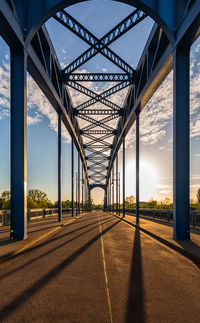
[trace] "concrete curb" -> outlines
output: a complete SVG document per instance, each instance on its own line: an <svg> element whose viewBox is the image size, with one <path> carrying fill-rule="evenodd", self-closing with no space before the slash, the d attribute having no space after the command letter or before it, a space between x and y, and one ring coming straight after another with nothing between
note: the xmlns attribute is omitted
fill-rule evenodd
<svg viewBox="0 0 200 323"><path fill-rule="evenodd" d="M193 263L199 267L200 267L200 257L199 257L188 251L179 247L171 242L170 242L167 240L162 238L147 230L140 227L141 226L136 225L125 219L124 218L112 213L112 215L120 219L128 224L133 227L140 230L143 233L156 240L162 244L175 251L179 253L183 256L187 258L193 262Z"/></svg>
<svg viewBox="0 0 200 323"><path fill-rule="evenodd" d="M29 242L22 247L18 249L8 253L2 256L0 256L0 264L2 264L9 260L10 259L18 255L28 249L35 244L40 241L44 239L53 234L59 230L75 221L75 220L80 218L86 215L88 213L82 213L81 215L77 216L75 216L69 220L61 224L58 224L58 226L49 231L35 239Z"/></svg>

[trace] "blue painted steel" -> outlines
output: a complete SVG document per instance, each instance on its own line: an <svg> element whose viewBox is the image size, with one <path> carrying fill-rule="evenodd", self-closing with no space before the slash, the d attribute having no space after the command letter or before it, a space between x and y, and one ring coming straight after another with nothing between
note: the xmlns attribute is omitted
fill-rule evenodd
<svg viewBox="0 0 200 323"><path fill-rule="evenodd" d="M77 181L78 179L77 185L77 187L78 191L77 189L78 193L77 191L78 195L78 215L80 212L80 180L81 182L80 175L80 157L78 153L78 178Z"/></svg>
<svg viewBox="0 0 200 323"><path fill-rule="evenodd" d="M190 213L189 190L189 184L190 180L189 175L189 168L190 164L189 159L190 152L189 145L190 138L189 125L190 120L189 111L189 77L190 79L189 70L189 64L190 50L186 47L179 46L175 50L173 55L174 63L174 71L173 75L174 81L174 100L173 123L173 189L174 219L174 231L173 236L175 240L190 239Z"/></svg>
<svg viewBox="0 0 200 323"><path fill-rule="evenodd" d="M139 114L140 113L136 112L136 223L139 224L139 214L140 210L139 209L139 184L140 180L139 169L139 136Z"/></svg>
<svg viewBox="0 0 200 323"><path fill-rule="evenodd" d="M27 70L27 55L24 49L20 47L20 48L11 51L11 239L22 240L27 238L27 100L26 96L27 90L27 82L26 78Z"/></svg>
<svg viewBox="0 0 200 323"><path fill-rule="evenodd" d="M58 115L58 221L61 222L62 222L62 207L61 194L62 186L61 188L62 182L62 157L61 142L61 138L62 132L61 123L62 119L61 115Z"/></svg>
<svg viewBox="0 0 200 323"><path fill-rule="evenodd" d="M112 210L114 213L114 189L115 185L114 180L114 165L113 163L112 174Z"/></svg>
<svg viewBox="0 0 200 323"><path fill-rule="evenodd" d="M82 197L82 205L81 203L82 207L82 212L83 214L83 210L84 200L83 198L84 194L84 187L85 183L84 178L84 170L82 162L81 164L82 174L81 185L81 189L82 195L81 193Z"/></svg>
<svg viewBox="0 0 200 323"><path fill-rule="evenodd" d="M98 141L103 145L91 144L98 142L92 137L87 149L93 152L93 156L90 156L92 177L96 179L94 185L100 186L107 177L106 184L107 185L114 163L118 149L128 130L135 119L134 115L136 106L141 103L141 108L153 93L152 88L155 90L170 71L172 64L169 57L174 49L174 89L175 93L174 100L174 199L175 206L174 213L175 218L174 231L174 239L189 238L188 228L189 208L189 124L188 120L189 100L189 82L187 60L189 50L179 45L183 38L189 47L199 34L200 0L142 0L125 0L124 2L135 6L149 15L157 21L159 25L148 41L139 63L136 78L134 78L137 93L129 92L125 106L125 114L119 116L118 131L105 124L117 117L114 114L98 121L86 116L80 116L91 124L83 129L89 136L95 127L101 127L107 137L111 133L119 136L119 140L113 139L112 145L104 143L105 136ZM83 144L76 118L71 112L72 104L62 82L60 68L52 48L49 44L48 35L43 32L44 28L39 29L42 23L65 7L78 2L78 0L70 1L49 0L38 2L34 0L25 0L21 2L17 0L9 1L9 6L6 0L0 0L0 33L11 47L12 51L16 50L14 61L13 75L16 81L16 71L21 64L16 64L18 53L22 56L20 46L24 46L24 50L28 55L29 70L34 78L51 102L58 113L63 112L63 121L70 130L70 135L74 134L74 140L83 162L87 174L87 163L83 148ZM17 198L12 196L18 186L20 191L15 195L21 199L26 196L25 190L22 186L22 179L26 184L26 150L24 145L23 152L20 148L20 155L17 159L16 167L11 165L11 197L12 210L16 209ZM134 22L125 20L125 24L121 23L101 39L101 43L94 41L93 49L100 52L105 50L104 55L117 63L123 61L106 46L125 32ZM24 124L15 140L13 133L17 132L14 125L11 131L11 164L13 163L15 153L16 143L19 139L22 149L22 142L26 142L26 132ZM21 229L17 229L13 210L12 214L12 227L13 233L21 232L22 239L27 235L24 234L26 201L21 204L20 223ZM89 101L85 102L85 108L98 101L109 106L113 110L121 110L117 105L113 106L111 102L103 98L103 93L99 99L94 92ZM99 164L106 162L105 156L95 156L95 149L100 147L102 152L112 149L110 156L106 159L111 161L102 167L102 173L105 166L108 174L100 176ZM11 98L16 97L17 88L21 90L23 82L18 85L11 84ZM26 111L24 101L24 95L19 97L13 105L24 106L24 118ZM23 173L15 177L20 158L22 162L20 168L21 172L23 164ZM22 113L16 117L16 124L20 124L22 117ZM34 43L40 42L40 46L34 46L33 42L29 45L35 35ZM88 41L91 45L93 40L89 36ZM88 199L90 199L90 191L88 187ZM65 111L65 105L71 108ZM77 25L71 25L72 30ZM14 181L19 177L19 183ZM91 110L87 114L94 114ZM11 126L13 121L11 112ZM82 33L83 38L88 36ZM26 65L23 72L26 73ZM184 106L181 111L180 105ZM52 60L52 64L48 63Z"/></svg>
<svg viewBox="0 0 200 323"><path fill-rule="evenodd" d="M72 218L74 215L74 139L72 136L71 143L71 195L72 211Z"/></svg>
<svg viewBox="0 0 200 323"><path fill-rule="evenodd" d="M118 180L119 182L118 175L118 155L117 153L116 160L116 211L118 214L119 207L118 203L118 199L119 191L118 193L119 187L119 185Z"/></svg>
<svg viewBox="0 0 200 323"><path fill-rule="evenodd" d="M68 81L82 82L116 82L129 81L133 82L133 79L130 74L120 73L69 73L71 74L66 74L65 77L65 79L67 85Z"/></svg>
<svg viewBox="0 0 200 323"><path fill-rule="evenodd" d="M122 146L123 150L122 162L123 172L123 217L125 217L125 137L123 137L123 148Z"/></svg>

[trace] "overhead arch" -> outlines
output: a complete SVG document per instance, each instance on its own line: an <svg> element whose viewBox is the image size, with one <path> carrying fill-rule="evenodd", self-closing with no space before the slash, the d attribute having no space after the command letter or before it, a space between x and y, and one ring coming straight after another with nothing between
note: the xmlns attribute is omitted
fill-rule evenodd
<svg viewBox="0 0 200 323"><path fill-rule="evenodd" d="M115 1L121 2L135 7L142 10L150 16L154 21L160 25L163 29L169 40L173 44L175 40L175 36L176 31L187 12L188 0L123 0L112 0ZM59 11L69 6L82 2L87 0L48 0L37 2L34 0L24 0L27 2L26 11L20 18L23 27L26 32L26 43L28 46L37 31L45 22ZM18 6L18 1L15 0L17 8ZM19 13L21 8L19 7Z"/></svg>

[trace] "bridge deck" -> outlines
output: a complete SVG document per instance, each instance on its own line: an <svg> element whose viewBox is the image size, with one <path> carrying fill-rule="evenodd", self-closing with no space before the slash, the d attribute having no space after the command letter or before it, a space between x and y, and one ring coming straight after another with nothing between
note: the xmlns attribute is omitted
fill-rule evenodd
<svg viewBox="0 0 200 323"><path fill-rule="evenodd" d="M150 236L109 213L97 212L92 212L63 227L50 236L34 245L16 257L11 259L0 265L0 291L1 299L0 322L7 322L110 322L200 322L200 309L199 305L200 291L198 287L200 283L199 266Z"/></svg>

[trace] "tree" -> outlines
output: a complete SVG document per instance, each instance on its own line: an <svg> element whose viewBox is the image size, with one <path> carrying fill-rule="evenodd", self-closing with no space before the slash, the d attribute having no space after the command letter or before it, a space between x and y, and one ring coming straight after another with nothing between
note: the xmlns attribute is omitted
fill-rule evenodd
<svg viewBox="0 0 200 323"><path fill-rule="evenodd" d="M0 208L4 210L9 209L10 209L10 192L11 191L7 190L5 191L1 194L0 201Z"/></svg>
<svg viewBox="0 0 200 323"><path fill-rule="evenodd" d="M47 208L50 203L49 199L48 198L46 193L38 189L29 189L27 196L27 201L28 207L33 208L37 207L38 208Z"/></svg>
<svg viewBox="0 0 200 323"><path fill-rule="evenodd" d="M200 202L200 187L197 192L197 200L199 204Z"/></svg>
<svg viewBox="0 0 200 323"><path fill-rule="evenodd" d="M131 196L127 197L126 196L125 203L127 207L131 207L132 206L133 207L134 202L135 204L135 198L132 194Z"/></svg>

